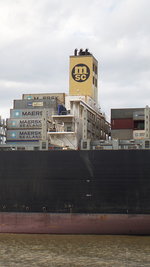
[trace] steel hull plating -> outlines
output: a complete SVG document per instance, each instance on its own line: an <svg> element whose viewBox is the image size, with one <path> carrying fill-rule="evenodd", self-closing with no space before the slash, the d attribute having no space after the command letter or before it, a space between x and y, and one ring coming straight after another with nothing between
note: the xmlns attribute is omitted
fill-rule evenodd
<svg viewBox="0 0 150 267"><path fill-rule="evenodd" d="M19 233L35 233L92 234L150 234L150 167L149 162L150 154L149 150L142 151L137 151L34 151L16 151L0 152L0 232Z"/></svg>
<svg viewBox="0 0 150 267"><path fill-rule="evenodd" d="M150 235L150 215L139 215L99 214L61 214L39 213L0 213L0 233L22 233L59 234L111 234L140 235L138 234L146 235Z"/></svg>

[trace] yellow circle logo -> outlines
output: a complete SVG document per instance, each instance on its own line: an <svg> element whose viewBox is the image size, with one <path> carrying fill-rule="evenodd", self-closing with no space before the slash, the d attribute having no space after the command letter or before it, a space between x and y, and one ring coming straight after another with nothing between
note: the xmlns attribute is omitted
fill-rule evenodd
<svg viewBox="0 0 150 267"><path fill-rule="evenodd" d="M90 70L88 66L84 64L78 64L74 66L72 70L72 78L77 82L83 82L87 80L89 78L90 74Z"/></svg>

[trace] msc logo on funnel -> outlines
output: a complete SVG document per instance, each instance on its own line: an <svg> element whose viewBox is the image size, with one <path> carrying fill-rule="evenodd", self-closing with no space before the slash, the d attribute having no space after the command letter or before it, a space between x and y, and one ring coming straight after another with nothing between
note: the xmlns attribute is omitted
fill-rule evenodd
<svg viewBox="0 0 150 267"><path fill-rule="evenodd" d="M88 66L84 64L78 64L74 66L72 70L72 75L73 79L77 82L83 82L87 80L89 78L90 74L90 70Z"/></svg>

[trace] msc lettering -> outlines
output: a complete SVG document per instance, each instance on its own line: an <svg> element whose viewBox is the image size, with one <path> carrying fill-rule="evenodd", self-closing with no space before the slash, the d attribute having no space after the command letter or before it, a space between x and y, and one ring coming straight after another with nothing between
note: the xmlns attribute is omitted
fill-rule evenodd
<svg viewBox="0 0 150 267"><path fill-rule="evenodd" d="M90 74L90 70L88 66L84 64L78 64L74 66L72 70L72 75L73 79L77 82L83 82L87 80L89 78Z"/></svg>

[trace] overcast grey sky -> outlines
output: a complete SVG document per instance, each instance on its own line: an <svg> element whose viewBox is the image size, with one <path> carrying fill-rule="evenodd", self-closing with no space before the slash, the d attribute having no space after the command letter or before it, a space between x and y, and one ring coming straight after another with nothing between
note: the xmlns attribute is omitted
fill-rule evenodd
<svg viewBox="0 0 150 267"><path fill-rule="evenodd" d="M68 92L69 82L69 56L72 55L75 48L88 48L98 60L99 64L99 100L102 110L109 116L111 108L130 107L143 107L150 103L150 12L150 0L75 0L0 0L0 113L4 118L9 116L9 109L12 108L13 99L19 99L23 93L29 93Z"/></svg>

